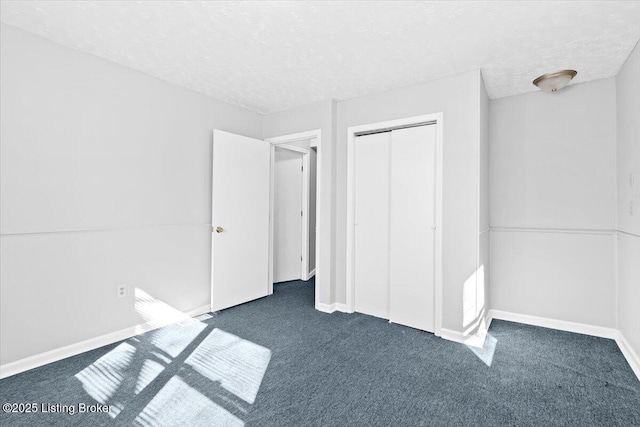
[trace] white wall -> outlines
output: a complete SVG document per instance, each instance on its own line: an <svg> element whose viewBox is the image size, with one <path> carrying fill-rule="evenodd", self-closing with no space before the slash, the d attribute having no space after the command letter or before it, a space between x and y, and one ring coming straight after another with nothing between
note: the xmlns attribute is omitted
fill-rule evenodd
<svg viewBox="0 0 640 427"><path fill-rule="evenodd" d="M319 299L319 303L328 305L335 302L335 290L333 286L335 279L335 150L335 126L336 104L334 100L329 100L298 108L264 116L264 138L277 137L307 131L321 129L321 139L319 151L321 157L320 174L321 178L320 189L320 210L317 225L318 232L315 238L320 239L320 246L321 250L316 268L316 284L322 283Z"/></svg>
<svg viewBox="0 0 640 427"><path fill-rule="evenodd" d="M490 101L490 155L491 249L492 278L490 305L494 309L606 327L616 327L615 259L614 254L616 215L616 97L615 80L611 78L570 86L557 93L537 92Z"/></svg>
<svg viewBox="0 0 640 427"><path fill-rule="evenodd" d="M618 324L619 328L636 353L640 356L640 45L637 44L616 78L617 96L617 136L618 140L617 151L618 173L618 228L621 232L618 237ZM634 176L633 187L629 180L630 173ZM633 216L630 211L630 203L633 203Z"/></svg>
<svg viewBox="0 0 640 427"><path fill-rule="evenodd" d="M336 206L336 303L346 303L346 221L347 131L347 127L439 112L444 113L444 184L443 264L444 288L443 301L444 307L443 328L461 332L463 328L463 292L466 282L470 280L475 284L475 272L477 267L479 147L479 95L479 70L429 82L424 84L339 102L337 123L336 168L337 197Z"/></svg>
<svg viewBox="0 0 640 427"><path fill-rule="evenodd" d="M211 140L213 127L258 138L262 137L262 116L220 102L83 53L63 47L3 24L1 30L0 106L1 110L1 215L0 360L2 364L132 326L147 320L135 307L135 287L184 312L210 303ZM116 288L120 283L128 286L128 297L116 299Z"/></svg>
<svg viewBox="0 0 640 427"><path fill-rule="evenodd" d="M616 326L615 267L614 236L609 234L569 233L492 230L491 241L492 281L490 304L493 309L565 321L612 328Z"/></svg>

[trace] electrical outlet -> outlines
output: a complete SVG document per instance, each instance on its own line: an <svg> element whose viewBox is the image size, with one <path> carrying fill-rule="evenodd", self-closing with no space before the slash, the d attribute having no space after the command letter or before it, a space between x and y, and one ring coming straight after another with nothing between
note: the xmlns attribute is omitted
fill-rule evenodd
<svg viewBox="0 0 640 427"><path fill-rule="evenodd" d="M118 285L117 288L117 296L118 298L122 298L126 296L127 294L127 290L126 285Z"/></svg>
<svg viewBox="0 0 640 427"><path fill-rule="evenodd" d="M630 216L634 216L634 208L633 201L630 201L629 204L629 214Z"/></svg>

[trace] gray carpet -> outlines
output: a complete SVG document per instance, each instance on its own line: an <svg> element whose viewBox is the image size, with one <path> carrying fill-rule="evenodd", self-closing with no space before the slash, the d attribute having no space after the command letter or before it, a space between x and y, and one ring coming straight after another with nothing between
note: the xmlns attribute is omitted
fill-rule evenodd
<svg viewBox="0 0 640 427"><path fill-rule="evenodd" d="M18 375L0 381L1 402L29 402L72 405L101 402L111 405L111 414L66 413L0 414L2 426L71 425L282 426L419 426L495 426L504 425L533 426L640 426L640 385L614 341L494 320L484 349L474 351L463 345L452 343L429 334L360 314L326 314L313 310L313 283L293 282L278 285L273 296L139 336Z"/></svg>

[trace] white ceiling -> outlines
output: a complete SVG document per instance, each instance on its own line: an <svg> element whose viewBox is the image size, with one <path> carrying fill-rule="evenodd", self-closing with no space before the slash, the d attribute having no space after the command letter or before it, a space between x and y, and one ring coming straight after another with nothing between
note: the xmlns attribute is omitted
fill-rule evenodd
<svg viewBox="0 0 640 427"><path fill-rule="evenodd" d="M75 2L31 1L1 1L0 21L46 37L61 44L87 52L173 83L261 113L270 113L327 99L345 99L410 85L478 68L482 70L489 96L496 98L537 90L530 82L540 74L567 68L579 70L575 83L614 76L640 37L640 1L470 2L265 2L89 1Z"/></svg>

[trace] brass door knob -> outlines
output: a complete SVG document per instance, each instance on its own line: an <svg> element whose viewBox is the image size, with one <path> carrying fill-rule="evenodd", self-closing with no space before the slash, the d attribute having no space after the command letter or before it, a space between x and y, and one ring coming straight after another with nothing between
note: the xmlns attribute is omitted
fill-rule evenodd
<svg viewBox="0 0 640 427"><path fill-rule="evenodd" d="M221 233L225 230L222 227L218 226L215 228L215 232L217 233Z"/></svg>

